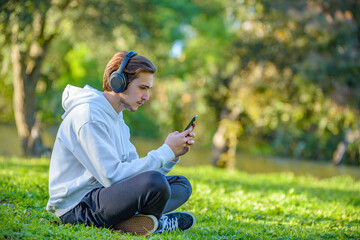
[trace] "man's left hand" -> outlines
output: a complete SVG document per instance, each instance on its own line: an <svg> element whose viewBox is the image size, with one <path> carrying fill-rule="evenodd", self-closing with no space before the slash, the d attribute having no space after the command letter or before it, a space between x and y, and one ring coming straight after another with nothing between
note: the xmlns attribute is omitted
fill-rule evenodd
<svg viewBox="0 0 360 240"><path fill-rule="evenodd" d="M190 150L190 146L194 144L196 142L192 139L195 138L195 134L194 132L190 132L187 137L191 138L191 140L186 141L186 145L178 155L176 155L173 161L173 162L177 162L179 159L179 157L185 154Z"/></svg>

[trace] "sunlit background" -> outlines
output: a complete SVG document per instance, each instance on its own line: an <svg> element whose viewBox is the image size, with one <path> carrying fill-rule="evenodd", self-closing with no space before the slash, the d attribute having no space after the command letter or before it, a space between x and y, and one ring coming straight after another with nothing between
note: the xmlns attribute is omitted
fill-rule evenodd
<svg viewBox="0 0 360 240"><path fill-rule="evenodd" d="M341 174L347 174L360 179L360 123L359 119L360 97L360 3L356 1L295 1L291 0L277 1L254 0L162 1L137 0L133 1L58 0L54 1L12 1L1 3L0 28L0 153L4 155L49 156L63 110L61 104L62 91L67 84L83 87L87 84L102 91L102 76L106 63L117 51L134 50L153 61L160 70L156 73L150 101L135 113L125 112L125 119L131 130L133 141L142 155L161 144L169 132L182 130L195 114L199 115L196 128L197 143L182 161L184 165L211 164L215 166L252 172L291 171L297 174L309 174L319 177L329 177Z"/></svg>

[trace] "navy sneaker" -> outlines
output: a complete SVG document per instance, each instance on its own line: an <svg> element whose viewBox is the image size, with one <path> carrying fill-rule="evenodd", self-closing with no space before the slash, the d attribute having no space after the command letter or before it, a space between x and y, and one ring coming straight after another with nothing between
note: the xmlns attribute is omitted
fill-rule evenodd
<svg viewBox="0 0 360 240"><path fill-rule="evenodd" d="M155 233L161 233L165 231L173 231L178 229L182 231L190 229L193 226L195 222L195 218L191 213L179 211L175 211L163 215L160 219L159 222L159 226Z"/></svg>

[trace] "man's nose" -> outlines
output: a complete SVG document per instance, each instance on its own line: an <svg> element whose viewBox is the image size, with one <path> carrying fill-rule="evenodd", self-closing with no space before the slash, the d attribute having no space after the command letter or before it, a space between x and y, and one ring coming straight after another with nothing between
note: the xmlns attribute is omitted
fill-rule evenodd
<svg viewBox="0 0 360 240"><path fill-rule="evenodd" d="M149 92L148 91L142 96L142 100L146 100L145 101L149 100Z"/></svg>

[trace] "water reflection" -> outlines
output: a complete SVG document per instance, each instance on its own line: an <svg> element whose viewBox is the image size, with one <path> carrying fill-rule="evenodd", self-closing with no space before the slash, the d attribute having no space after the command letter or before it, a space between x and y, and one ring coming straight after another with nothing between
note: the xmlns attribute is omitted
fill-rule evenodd
<svg viewBox="0 0 360 240"><path fill-rule="evenodd" d="M349 175L356 179L360 179L360 167L341 166L337 167L328 163L323 163L301 160L270 157L265 157L243 154L237 154L236 168L241 171L255 174L260 173L268 173L291 172L298 176L305 176L309 175L320 179L323 178L328 178L341 175ZM191 166L206 165L210 164L211 154L211 150L197 149L194 146L191 151L181 158L180 166ZM133 139L134 144L137 148L140 156L144 156L149 151L158 147L163 143L159 142L149 141L142 139Z"/></svg>
<svg viewBox="0 0 360 240"><path fill-rule="evenodd" d="M356 179L360 179L360 167L355 167L343 166L337 167L331 164L297 160L291 159L272 158L255 156L243 154L238 154L237 156L236 169L250 173L261 173L284 172L291 172L297 175L310 175L319 178L327 178L340 175L349 175ZM0 125L0 155L20 155L21 153L20 145L15 126L9 125ZM206 165L210 164L211 155L211 151L193 147L191 151L182 158L180 165L185 166L191 166ZM137 149L140 156L144 156L148 152L159 147L164 142L138 138L132 138L132 140ZM43 132L43 141L45 145L52 146L54 141L54 137L56 134L57 128L55 127Z"/></svg>
<svg viewBox="0 0 360 240"><path fill-rule="evenodd" d="M22 152L19 137L18 139L16 127L13 125L0 125L0 155L15 155L20 156ZM45 129L47 130L42 132L42 139L45 146L53 147L52 146L54 142L56 133L57 131L57 127L52 127Z"/></svg>

